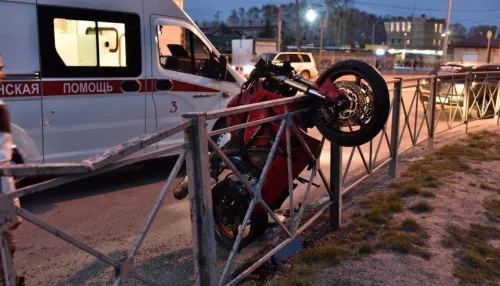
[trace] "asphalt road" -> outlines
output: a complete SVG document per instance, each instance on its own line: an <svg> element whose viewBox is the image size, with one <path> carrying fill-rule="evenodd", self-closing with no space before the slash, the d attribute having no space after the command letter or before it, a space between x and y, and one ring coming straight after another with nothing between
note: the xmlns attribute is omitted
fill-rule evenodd
<svg viewBox="0 0 500 286"><path fill-rule="evenodd" d="M135 240L174 162L169 158L74 183L23 199L22 205L45 221L65 231L80 240L113 257L121 257L130 247ZM26 276L27 285L109 285L114 275L113 269L58 238L25 221L15 233L18 248L14 258L20 273ZM189 201L176 201L170 193L162 205L136 260L139 270L169 285L193 285L193 270ZM327 143L322 154L321 165L326 175L329 176L330 148ZM357 152L353 157L349 174L355 174L363 169L363 161ZM403 99L408 108L415 92L415 88L408 88L403 90ZM324 195L326 190L322 187L311 191L311 201ZM377 162L388 156L389 152L384 140L379 153ZM343 165L347 166L352 148L344 148ZM406 130L400 147L412 146ZM367 157L369 153L369 143L361 147ZM425 138L427 134L425 124L420 133L420 138ZM300 199L304 187L299 187L295 202ZM423 110L420 105L416 117L423 116ZM372 150L374 155L378 142L378 136ZM400 120L401 129L405 122L404 115ZM312 136L320 136L316 130L311 131ZM141 285L136 281L131 281L129 285ZM391 117L387 126L390 130ZM414 122L410 121L413 129Z"/></svg>

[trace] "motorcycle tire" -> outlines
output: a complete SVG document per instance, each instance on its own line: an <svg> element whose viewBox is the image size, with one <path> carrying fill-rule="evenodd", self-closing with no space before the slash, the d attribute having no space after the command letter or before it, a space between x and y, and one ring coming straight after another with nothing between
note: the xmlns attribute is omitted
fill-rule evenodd
<svg viewBox="0 0 500 286"><path fill-rule="evenodd" d="M214 216L214 220L215 238L217 243L222 247L228 250L232 250L234 244L237 236L231 236L226 233L222 228L221 223L217 218L217 205L223 202L224 197L221 195L228 190L226 182L221 182L212 189L212 199ZM258 238L265 233L268 225L268 216L266 212L262 214L255 214L251 215L249 223L249 230L246 236L242 237L238 250L240 250L247 246ZM232 178L226 178L225 180L232 180Z"/></svg>
<svg viewBox="0 0 500 286"><path fill-rule="evenodd" d="M342 146L356 146L364 144L375 138L383 128L388 118L390 110L390 106L389 91L386 83L384 79L378 71L370 65L364 62L355 60L347 60L336 63L326 70L317 80L317 85L320 86L327 80L331 80L333 82L340 77L348 75L354 75L358 76L367 83L373 94L374 99L371 119L368 123L358 130L350 132L346 132L334 126L328 126L320 117L319 112L313 112L313 120L318 130L327 140L335 142ZM315 99L316 111L323 102L321 99Z"/></svg>

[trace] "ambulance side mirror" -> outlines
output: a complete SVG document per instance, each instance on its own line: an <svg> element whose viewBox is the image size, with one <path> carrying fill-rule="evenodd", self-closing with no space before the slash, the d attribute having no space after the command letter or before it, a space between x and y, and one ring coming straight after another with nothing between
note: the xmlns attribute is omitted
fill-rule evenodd
<svg viewBox="0 0 500 286"><path fill-rule="evenodd" d="M220 55L219 60L218 71L217 75L219 80L225 80L227 73L227 59L224 55Z"/></svg>

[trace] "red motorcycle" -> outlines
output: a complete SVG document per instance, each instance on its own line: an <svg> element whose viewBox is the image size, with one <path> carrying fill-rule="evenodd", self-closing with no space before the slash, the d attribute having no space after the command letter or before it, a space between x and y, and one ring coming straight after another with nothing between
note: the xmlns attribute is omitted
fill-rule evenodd
<svg viewBox="0 0 500 286"><path fill-rule="evenodd" d="M317 152L322 142L306 134L307 129L316 127L327 140L336 142L343 146L354 146L363 144L374 138L382 129L389 115L389 92L384 79L373 67L363 62L351 60L340 62L332 66L321 75L315 83L296 75L289 61L280 66L261 60L256 65L249 79L242 87L242 91L228 104L227 108L295 96L298 91L310 96L308 100L288 105L289 112L309 107L309 112L301 113L293 117L293 121L299 128L299 132L312 153ZM247 229L242 230L241 226L251 200L251 194L237 176L233 174L216 152L211 152L210 157L210 170L213 181L212 194L216 241L225 248L231 249L239 232L245 230L240 245L240 250L265 233L268 223L268 214L260 204L253 209ZM237 169L251 184L256 185L262 173L269 154L280 128L284 128L279 121L272 122L237 130L230 133L230 138L221 149ZM281 132L275 155L269 167L261 188L261 198L273 211L279 209L289 195L286 138L285 133ZM311 164L311 159L295 133L291 131L292 177L300 183L308 182L298 176ZM226 117L226 122L228 127L278 115L285 114L284 106L277 106ZM173 192L176 198L181 199L187 195L187 180ZM294 188L299 184L293 184Z"/></svg>

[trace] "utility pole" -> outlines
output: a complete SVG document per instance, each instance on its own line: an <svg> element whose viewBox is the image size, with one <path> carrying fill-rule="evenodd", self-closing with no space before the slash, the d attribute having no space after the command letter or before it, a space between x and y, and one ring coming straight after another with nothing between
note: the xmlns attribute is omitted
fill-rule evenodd
<svg viewBox="0 0 500 286"><path fill-rule="evenodd" d="M324 16L321 16L320 23L320 52L319 50L320 62L322 58L323 42L323 38L324 30L325 20Z"/></svg>
<svg viewBox="0 0 500 286"><path fill-rule="evenodd" d="M280 5L279 8L278 14L277 37L277 51L279 52L281 51L282 33L283 14L283 5Z"/></svg>
<svg viewBox="0 0 500 286"><path fill-rule="evenodd" d="M487 33L488 44L487 47L487 63L490 63L490 53L491 53L490 49L490 45L492 34L492 33L490 29Z"/></svg>
<svg viewBox="0 0 500 286"><path fill-rule="evenodd" d="M299 8L299 0L296 0L296 43L298 51L300 51L300 25Z"/></svg>
<svg viewBox="0 0 500 286"><path fill-rule="evenodd" d="M449 0L448 5L448 10L447 17L445 34L443 50L443 63L446 63L447 59L448 40L449 32L449 27L451 19L451 14L452 0Z"/></svg>
<svg viewBox="0 0 500 286"><path fill-rule="evenodd" d="M372 45L376 44L375 43L375 24L374 22L372 29Z"/></svg>

